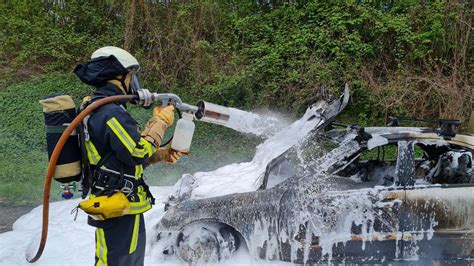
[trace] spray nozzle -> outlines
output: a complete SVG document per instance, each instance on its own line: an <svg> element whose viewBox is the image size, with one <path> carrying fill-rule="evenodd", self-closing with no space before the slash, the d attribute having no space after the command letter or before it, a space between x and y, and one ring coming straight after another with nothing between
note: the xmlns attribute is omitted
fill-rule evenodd
<svg viewBox="0 0 474 266"><path fill-rule="evenodd" d="M199 101L197 105L197 111L195 114L196 119L197 119L201 121L222 125L226 125L229 120L230 117L229 112L229 108L224 106L219 105L203 101Z"/></svg>
<svg viewBox="0 0 474 266"><path fill-rule="evenodd" d="M162 106L174 104L177 109L184 113L193 115L195 119L205 122L222 125L226 125L228 122L230 117L229 112L229 108L224 106L219 105L203 101L198 102L197 106L184 103L178 95L170 93L153 93L146 89L141 89L137 91L138 99L138 104L144 107L149 107L154 102L161 102Z"/></svg>

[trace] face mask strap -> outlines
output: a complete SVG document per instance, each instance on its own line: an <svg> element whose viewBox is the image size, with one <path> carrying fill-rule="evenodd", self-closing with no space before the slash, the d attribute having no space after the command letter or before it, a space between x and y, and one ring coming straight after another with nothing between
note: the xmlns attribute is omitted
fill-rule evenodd
<svg viewBox="0 0 474 266"><path fill-rule="evenodd" d="M122 75L122 78L118 80L120 81L122 86L127 93L129 91L129 87L128 89L125 82L126 76L127 75Z"/></svg>

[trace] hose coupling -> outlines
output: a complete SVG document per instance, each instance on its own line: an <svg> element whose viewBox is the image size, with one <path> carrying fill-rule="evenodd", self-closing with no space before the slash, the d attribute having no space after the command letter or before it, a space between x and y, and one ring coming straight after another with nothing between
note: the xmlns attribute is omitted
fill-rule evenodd
<svg viewBox="0 0 474 266"><path fill-rule="evenodd" d="M153 103L154 99L153 94L147 89L139 89L138 91L137 89L138 98L138 102L137 100L138 105L145 107L148 107Z"/></svg>

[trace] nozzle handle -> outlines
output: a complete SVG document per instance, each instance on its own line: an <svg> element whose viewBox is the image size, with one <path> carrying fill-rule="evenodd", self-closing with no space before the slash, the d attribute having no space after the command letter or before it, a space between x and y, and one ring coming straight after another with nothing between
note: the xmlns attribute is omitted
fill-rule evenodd
<svg viewBox="0 0 474 266"><path fill-rule="evenodd" d="M154 101L161 101L162 105L174 104L176 108L183 112L190 113L194 115L198 110L198 107L196 106L185 103L180 99L180 97L175 94L169 93L164 93L160 94L156 93L153 93L153 97Z"/></svg>
<svg viewBox="0 0 474 266"><path fill-rule="evenodd" d="M174 104L178 105L183 103L179 96L175 94L171 93L152 93L152 97L153 101L159 101L163 104L162 105Z"/></svg>

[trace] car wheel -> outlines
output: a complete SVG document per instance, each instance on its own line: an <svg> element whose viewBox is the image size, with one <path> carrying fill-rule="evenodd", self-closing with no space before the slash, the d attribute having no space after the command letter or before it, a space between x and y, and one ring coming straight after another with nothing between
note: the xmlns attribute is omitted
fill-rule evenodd
<svg viewBox="0 0 474 266"><path fill-rule="evenodd" d="M197 224L192 224L185 227L178 236L177 243L177 253L179 257L187 263L216 263L230 258L238 249L240 245L240 239L237 232L232 228L226 225L217 223L199 223Z"/></svg>

